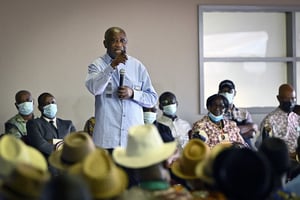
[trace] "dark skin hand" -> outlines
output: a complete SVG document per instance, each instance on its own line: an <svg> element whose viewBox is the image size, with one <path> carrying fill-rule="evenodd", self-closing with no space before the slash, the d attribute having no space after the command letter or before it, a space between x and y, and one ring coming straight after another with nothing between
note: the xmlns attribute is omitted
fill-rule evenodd
<svg viewBox="0 0 300 200"><path fill-rule="evenodd" d="M120 99L131 99L133 96L133 90L130 88L126 86L120 86L118 89L118 95Z"/></svg>
<svg viewBox="0 0 300 200"><path fill-rule="evenodd" d="M133 97L133 90L127 86L120 86L118 89L118 95L120 99L129 99ZM125 64L125 63L127 60L128 59L125 51L120 51L120 53L116 55L115 59L112 61L111 65L114 69L121 63Z"/></svg>
<svg viewBox="0 0 300 200"><path fill-rule="evenodd" d="M128 59L125 51L119 50L119 52L113 60L111 64L111 67L114 69L116 69L119 64L121 63L125 64L127 60Z"/></svg>

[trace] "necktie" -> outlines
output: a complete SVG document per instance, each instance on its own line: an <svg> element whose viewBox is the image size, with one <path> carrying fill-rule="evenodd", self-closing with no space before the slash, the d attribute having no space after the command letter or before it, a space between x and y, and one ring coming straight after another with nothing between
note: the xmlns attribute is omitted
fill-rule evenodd
<svg viewBox="0 0 300 200"><path fill-rule="evenodd" d="M58 138L58 131L56 126L55 125L54 121L52 120L50 121L49 122L53 128L54 128L55 132L54 138Z"/></svg>
<svg viewBox="0 0 300 200"><path fill-rule="evenodd" d="M53 120L49 121L50 124L56 129L56 127Z"/></svg>

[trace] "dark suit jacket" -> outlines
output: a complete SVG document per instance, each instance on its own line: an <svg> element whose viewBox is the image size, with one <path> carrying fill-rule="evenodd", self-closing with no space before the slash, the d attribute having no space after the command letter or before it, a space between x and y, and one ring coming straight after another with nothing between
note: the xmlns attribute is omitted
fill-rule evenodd
<svg viewBox="0 0 300 200"><path fill-rule="evenodd" d="M77 131L76 130L71 120L64 120L57 118L56 117L56 121L57 129L43 118L41 117L42 118L38 118L31 120L29 120L26 125L27 133L27 143L37 149L44 154L45 157L48 158L55 146L51 143L53 139L62 139L68 134L71 132Z"/></svg>

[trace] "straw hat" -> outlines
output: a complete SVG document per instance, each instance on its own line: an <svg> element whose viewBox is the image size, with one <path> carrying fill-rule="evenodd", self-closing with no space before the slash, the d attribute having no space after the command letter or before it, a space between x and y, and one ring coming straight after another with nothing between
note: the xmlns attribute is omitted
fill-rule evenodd
<svg viewBox="0 0 300 200"><path fill-rule="evenodd" d="M87 184L94 199L98 199L111 198L117 196L125 191L128 185L128 178L125 172L121 168L117 167L108 153L108 152L102 149L97 149L86 157L84 161L70 167L68 171L69 173L74 175L78 175L83 178Z"/></svg>
<svg viewBox="0 0 300 200"><path fill-rule="evenodd" d="M150 166L156 164L165 160L169 157L175 152L176 148L176 141L172 142L164 143L161 138L160 134L155 126L151 124L146 124L144 125L137 125L129 128L128 133L128 143L126 148L120 147L115 148L113 152L113 157L116 162L121 165L130 168L142 168Z"/></svg>
<svg viewBox="0 0 300 200"><path fill-rule="evenodd" d="M9 175L16 165L18 163L26 163L33 166L38 169L43 170L41 171L46 171L48 170L48 166L46 160L42 154L39 151L32 147L27 145L21 140L11 135L5 134L0 140L0 164L1 168L0 173L0 177L5 177Z"/></svg>
<svg viewBox="0 0 300 200"><path fill-rule="evenodd" d="M11 173L7 178L2 181L0 188L0 192L5 198L13 200L32 200L39 199L40 196L44 185L50 178L50 173L47 171L43 171L36 168L30 165L22 163L18 163L14 169Z"/></svg>
<svg viewBox="0 0 300 200"><path fill-rule="evenodd" d="M84 132L73 132L75 133L68 134L64 139L64 143L62 147L62 148L52 152L48 159L50 164L54 167L61 170L65 170L69 168L71 166L83 160L85 157L96 149L95 145L92 140L88 133Z"/></svg>
<svg viewBox="0 0 300 200"><path fill-rule="evenodd" d="M213 173L212 169L213 163L217 155L221 152L228 148L231 148L233 144L229 143L218 143L218 144L214 146L211 150L207 159L203 160L203 162L199 162L196 167L195 169L195 173L197 177L201 179L203 181L209 184L213 184L214 182Z"/></svg>
<svg viewBox="0 0 300 200"><path fill-rule="evenodd" d="M194 179L196 178L195 169L197 164L207 158L209 154L210 149L209 149L208 145L199 139L191 139L186 145L183 150L181 157L174 162L171 167L172 172L177 176L184 179Z"/></svg>

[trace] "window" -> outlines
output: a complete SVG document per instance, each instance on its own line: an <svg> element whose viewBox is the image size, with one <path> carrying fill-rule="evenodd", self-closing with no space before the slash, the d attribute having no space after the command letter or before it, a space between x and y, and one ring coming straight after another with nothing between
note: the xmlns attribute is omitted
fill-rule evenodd
<svg viewBox="0 0 300 200"><path fill-rule="evenodd" d="M297 83L297 77L300 77L300 8L292 7L268 7L246 6L198 6L199 18L199 55L200 77L200 113L205 115L206 111L205 105L206 100L209 96L218 92L218 84L225 79L230 79L235 83L237 94L235 100L235 104L239 107L245 107L252 113L257 114L271 112L278 104L276 97L279 85L283 83L289 83L293 85L297 93L300 94L300 88ZM296 103L300 103L298 99Z"/></svg>

